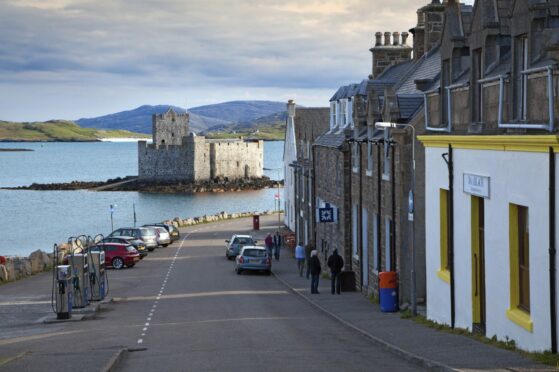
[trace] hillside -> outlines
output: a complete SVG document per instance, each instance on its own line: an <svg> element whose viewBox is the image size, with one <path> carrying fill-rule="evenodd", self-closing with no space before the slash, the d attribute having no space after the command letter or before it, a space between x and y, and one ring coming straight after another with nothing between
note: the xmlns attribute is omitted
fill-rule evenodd
<svg viewBox="0 0 559 372"><path fill-rule="evenodd" d="M53 120L45 122L27 122L23 123L0 121L0 141L95 141L104 138L129 138L133 137L138 138L146 135L120 130L100 130L80 127L75 122L60 120Z"/></svg>
<svg viewBox="0 0 559 372"><path fill-rule="evenodd" d="M217 104L195 107L188 110L191 113L190 122L191 129L196 132L202 132L213 127L224 127L237 123L249 121L281 111L285 111L285 103L268 101L234 101ZM152 127L152 115L166 112L170 106L177 112L182 113L186 110L177 106L161 105L152 106L148 105L144 105L135 109L102 116L94 118L83 118L76 121L82 127L106 129L122 129L145 133L151 133Z"/></svg>
<svg viewBox="0 0 559 372"><path fill-rule="evenodd" d="M254 138L270 140L283 140L285 136L285 125L287 117L287 111L282 111L246 122L242 122L237 124L224 125L213 127L202 133L209 138L232 138L242 136L248 138Z"/></svg>

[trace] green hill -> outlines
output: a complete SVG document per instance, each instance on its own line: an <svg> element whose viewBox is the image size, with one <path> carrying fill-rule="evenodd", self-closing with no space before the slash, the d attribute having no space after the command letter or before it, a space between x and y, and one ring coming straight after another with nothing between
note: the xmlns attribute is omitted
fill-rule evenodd
<svg viewBox="0 0 559 372"><path fill-rule="evenodd" d="M15 122L0 121L0 141L96 141L105 138L150 138L150 136L123 130L100 130L93 128L82 128L72 121L58 120L53 120L45 122L25 122L21 123Z"/></svg>

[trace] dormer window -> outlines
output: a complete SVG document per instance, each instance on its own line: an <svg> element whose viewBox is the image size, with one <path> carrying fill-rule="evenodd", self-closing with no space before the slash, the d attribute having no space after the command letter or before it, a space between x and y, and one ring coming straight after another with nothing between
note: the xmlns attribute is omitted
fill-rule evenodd
<svg viewBox="0 0 559 372"><path fill-rule="evenodd" d="M445 88L451 84L450 65L450 61L447 59L442 62L442 67L441 90L441 104L442 106L440 111L442 115L441 120L442 125L448 125L449 115L448 109L449 103L449 91Z"/></svg>
<svg viewBox="0 0 559 372"><path fill-rule="evenodd" d="M331 102L330 105L330 127L332 130L335 126L336 128L336 114L337 116L336 109L336 102Z"/></svg>
<svg viewBox="0 0 559 372"><path fill-rule="evenodd" d="M347 124L347 99L342 99L340 102L340 119L341 119L340 123L340 127L345 127Z"/></svg>
<svg viewBox="0 0 559 372"><path fill-rule="evenodd" d="M352 98L348 98L347 105L347 122L351 128L354 128L353 115L353 103Z"/></svg>
<svg viewBox="0 0 559 372"><path fill-rule="evenodd" d="M473 51L472 70L472 113L472 121L476 123L482 122L482 104L483 100L482 95L483 89L482 84L480 81L483 76L482 67L483 69L482 56L482 48Z"/></svg>

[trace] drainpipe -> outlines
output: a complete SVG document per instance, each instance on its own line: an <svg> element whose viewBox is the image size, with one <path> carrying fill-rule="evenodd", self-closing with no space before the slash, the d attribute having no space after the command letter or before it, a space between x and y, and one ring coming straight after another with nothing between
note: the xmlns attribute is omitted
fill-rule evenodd
<svg viewBox="0 0 559 372"><path fill-rule="evenodd" d="M555 198L555 190L556 186L555 173L555 154L553 149L551 146L549 149L549 235L550 245L549 249L550 291L550 308L551 330L551 349L552 353L557 353L557 319L556 296L556 252L555 241L556 237L555 226L555 212L556 207Z"/></svg>
<svg viewBox="0 0 559 372"><path fill-rule="evenodd" d="M362 142L356 142L359 149L359 157L358 161L359 166L358 171L359 169L359 206L358 215L360 215L360 223L358 227L359 235L358 239L359 245L359 253L361 269L360 272L360 277L361 291L363 291L363 281L364 275L368 275L368 272L363 274L363 216L362 211L363 213L362 202L362 147L361 149Z"/></svg>
<svg viewBox="0 0 559 372"><path fill-rule="evenodd" d="M315 144L311 145L312 156L311 171L312 185L313 189L312 191L311 210L312 208L311 214L309 217L312 222L313 226L313 241L316 250L318 245L317 238L317 233L318 225L316 219L317 210L316 199L316 184L315 159L316 159Z"/></svg>
<svg viewBox="0 0 559 372"><path fill-rule="evenodd" d="M349 162L348 172L349 188L343 180L343 191L344 195L348 195L347 197L349 200L349 211L346 210L346 213L349 217L349 224L345 226L349 228L350 235L352 234L353 216L352 194L351 191L351 181L352 173L351 156ZM353 271L353 253L351 248L349 254L349 258L346 260L349 264L349 271ZM342 152L343 156L343 162L342 166L344 166L348 163L346 158L348 154L347 150L346 153ZM351 154L351 145L349 145L353 141L347 141L349 149L349 157ZM347 235L349 231L344 231L344 239ZM354 242L351 235L349 241Z"/></svg>
<svg viewBox="0 0 559 372"><path fill-rule="evenodd" d="M396 271L396 251L395 253L396 246L395 242L396 236L395 230L396 222L396 211L395 180L395 146L393 141L391 141L392 156L391 163L391 190L392 188L391 197L392 208L391 215L392 213L391 236L391 245L390 250L391 262L391 266L390 271Z"/></svg>
<svg viewBox="0 0 559 372"><path fill-rule="evenodd" d="M448 144L448 152L442 155L448 167L449 179L449 199L448 203L449 213L449 219L448 223L449 229L448 235L449 235L448 249L449 257L450 285L451 328L455 328L455 288L454 265L454 207L453 198L454 192L453 179L454 175L453 164L453 158L452 145Z"/></svg>
<svg viewBox="0 0 559 372"><path fill-rule="evenodd" d="M384 143L384 140L379 140L377 143L377 181L377 266L378 292L380 302L380 277L382 256L381 241L382 241L381 236L382 231L381 224L381 189L382 185L380 168L382 147Z"/></svg>

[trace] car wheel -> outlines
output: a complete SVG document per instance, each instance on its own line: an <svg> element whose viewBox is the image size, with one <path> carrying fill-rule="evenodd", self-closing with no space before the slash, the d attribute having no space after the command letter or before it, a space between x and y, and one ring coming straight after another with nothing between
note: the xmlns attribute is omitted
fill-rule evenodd
<svg viewBox="0 0 559 372"><path fill-rule="evenodd" d="M151 247L153 248L148 248L148 251L151 252L155 250L155 248Z"/></svg>
<svg viewBox="0 0 559 372"><path fill-rule="evenodd" d="M131 268L135 266L135 264L128 264L130 265L126 265L126 267Z"/></svg>
<svg viewBox="0 0 559 372"><path fill-rule="evenodd" d="M113 268L118 270L123 268L124 264L123 260L121 258L117 257L114 257L112 261L112 266Z"/></svg>
<svg viewBox="0 0 559 372"><path fill-rule="evenodd" d="M169 246L169 244L164 244L161 246L165 247Z"/></svg>

